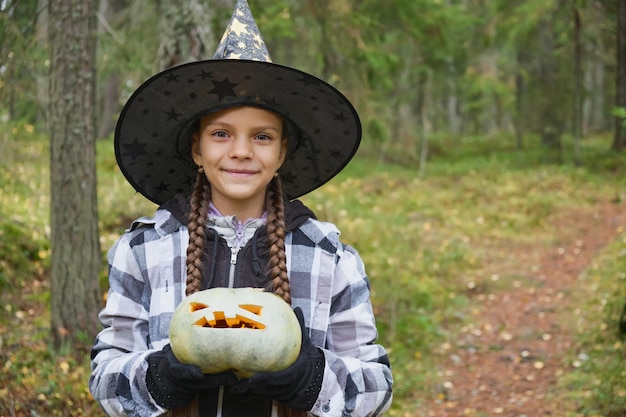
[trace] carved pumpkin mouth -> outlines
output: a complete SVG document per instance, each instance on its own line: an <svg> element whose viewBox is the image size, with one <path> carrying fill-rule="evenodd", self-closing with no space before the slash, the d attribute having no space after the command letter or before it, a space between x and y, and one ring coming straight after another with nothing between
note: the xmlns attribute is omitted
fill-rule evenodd
<svg viewBox="0 0 626 417"><path fill-rule="evenodd" d="M212 311L207 304L196 302L189 303L190 313L205 309L209 309L206 315L193 323L195 326L209 328L240 329L254 329L263 330L266 326L260 320L262 307L254 304L238 304L239 312Z"/></svg>

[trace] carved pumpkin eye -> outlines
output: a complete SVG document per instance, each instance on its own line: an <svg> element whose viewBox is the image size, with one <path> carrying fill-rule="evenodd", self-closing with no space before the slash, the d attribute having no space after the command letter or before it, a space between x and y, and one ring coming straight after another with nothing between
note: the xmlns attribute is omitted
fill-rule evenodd
<svg viewBox="0 0 626 417"><path fill-rule="evenodd" d="M203 309L208 308L208 305L204 304L205 303L193 302L189 302L190 312L194 312Z"/></svg>
<svg viewBox="0 0 626 417"><path fill-rule="evenodd" d="M189 302L189 311L192 313L205 309L209 309L209 311L193 324L200 327L238 329L244 328L251 329L265 329L265 325L260 322L262 306L251 304L242 304L238 305L239 311L232 314L227 314L223 311L212 311L207 304L196 302Z"/></svg>

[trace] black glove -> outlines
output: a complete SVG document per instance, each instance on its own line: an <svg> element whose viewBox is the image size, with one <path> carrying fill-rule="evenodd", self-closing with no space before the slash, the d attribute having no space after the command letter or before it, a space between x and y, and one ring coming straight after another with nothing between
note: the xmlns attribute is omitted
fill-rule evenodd
<svg viewBox="0 0 626 417"><path fill-rule="evenodd" d="M152 397L159 406L169 410L186 405L200 392L217 388L223 385L233 385L238 381L234 373L228 372L217 374L204 374L198 366L181 363L176 359L168 343L163 349L148 356L147 361L149 365L146 376L147 387Z"/></svg>
<svg viewBox="0 0 626 417"><path fill-rule="evenodd" d="M303 314L301 308L297 307L293 310L300 324L302 335L302 344L300 354L294 363L282 371L253 374L249 379L244 379L229 389L229 394L241 396L241 400L256 398L262 398L276 400L285 406L306 411L311 410L320 392L324 374L325 360L323 352L311 342L305 327Z"/></svg>

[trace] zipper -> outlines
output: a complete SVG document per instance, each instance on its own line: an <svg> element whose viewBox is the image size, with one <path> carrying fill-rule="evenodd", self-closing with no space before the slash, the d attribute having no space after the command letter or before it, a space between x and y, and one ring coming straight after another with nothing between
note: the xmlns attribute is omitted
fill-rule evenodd
<svg viewBox="0 0 626 417"><path fill-rule="evenodd" d="M228 286L229 288L233 288L234 284L235 273L237 260L238 258L238 254L241 248L238 243L236 246L231 248L231 257L229 271L229 277Z"/></svg>
<svg viewBox="0 0 626 417"><path fill-rule="evenodd" d="M224 390L224 386L220 386L219 388L218 395L218 401L216 413L216 417L222 417L223 413L223 408Z"/></svg>
<svg viewBox="0 0 626 417"><path fill-rule="evenodd" d="M234 286L234 282L236 266L238 258L238 254L241 249L242 248L245 230L247 223L245 224L238 221L235 216L233 219L233 226L235 230L236 237L235 240L234 245L231 249L231 256L229 272L229 280L228 287L231 288Z"/></svg>

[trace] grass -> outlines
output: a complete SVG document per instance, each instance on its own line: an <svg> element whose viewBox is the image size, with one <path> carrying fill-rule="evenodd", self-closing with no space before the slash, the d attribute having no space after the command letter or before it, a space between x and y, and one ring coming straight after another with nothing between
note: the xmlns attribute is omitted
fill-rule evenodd
<svg viewBox="0 0 626 417"><path fill-rule="evenodd" d="M561 386L572 398L587 398L585 405L589 415L600 415L610 417L626 416L626 369L625 365L626 351L625 337L626 331L620 324L624 319L626 299L626 234L622 234L597 257L594 262L579 278L580 289L578 299L579 307L575 312L574 330L577 335L580 345L576 370L561 380Z"/></svg>
<svg viewBox="0 0 626 417"><path fill-rule="evenodd" d="M432 392L432 384L437 374L436 351L471 317L464 291L485 271L487 255L506 250L498 245L504 241L527 243L539 238L550 239L545 226L551 214L565 207L586 206L616 198L625 198L626 158L608 153L610 137L602 136L586 140L581 148L582 166L572 163L573 156L564 151L560 165L544 159L537 141L530 138L523 153L513 149L508 138L433 138L431 158L422 172L416 167L387 164L368 154L368 144L342 174L319 190L302 198L323 220L335 222L342 231L343 241L356 247L364 259L372 287L372 296L382 343L388 348L395 376L395 402L389 415L398 416L413 412ZM48 160L46 138L27 125L11 122L0 125L0 304L0 416L104 416L87 391L89 372L88 350L95 334L85 336L84 349L78 352L55 352L49 342L49 283ZM601 330L615 328L625 294L626 238L622 236L603 252L580 279L586 295L581 299L576 331L586 350L580 367L562 378L561 386L573 401L581 401L581 415L618 415L626 409L626 385L624 377L624 346L616 333ZM154 211L155 206L133 191L117 168L110 140L98 142L99 219L103 253L134 219ZM98 278L106 290L106 267L103 254L103 270Z"/></svg>

